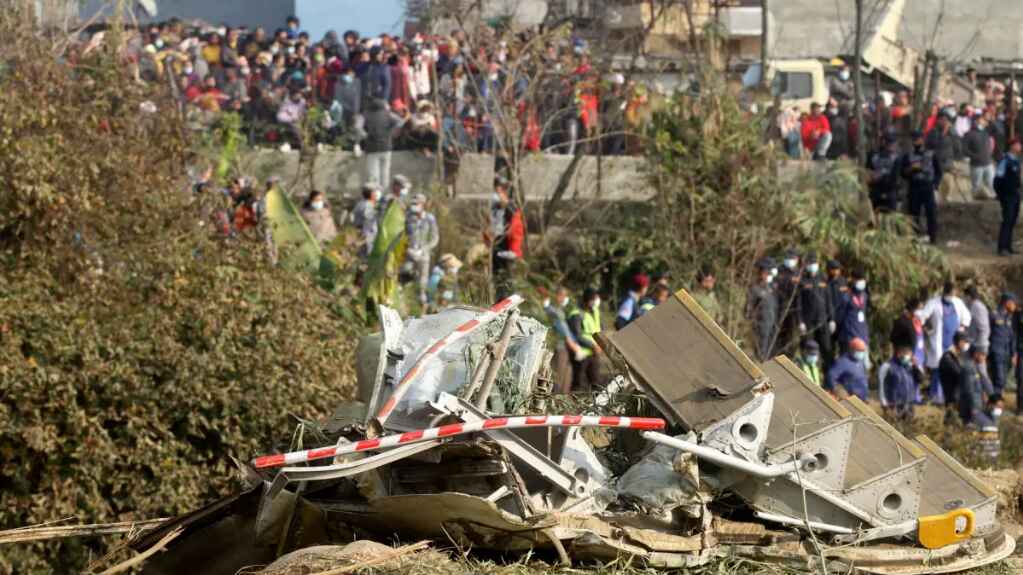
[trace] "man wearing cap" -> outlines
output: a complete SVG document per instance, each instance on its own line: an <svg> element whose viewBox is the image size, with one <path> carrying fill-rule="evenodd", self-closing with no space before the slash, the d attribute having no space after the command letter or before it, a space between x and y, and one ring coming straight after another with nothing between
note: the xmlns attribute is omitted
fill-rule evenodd
<svg viewBox="0 0 1023 575"><path fill-rule="evenodd" d="M831 353L831 334L828 326L833 319L831 315L832 311L831 294L828 283L820 272L820 267L815 253L808 253L804 263L804 271L799 287L799 304L798 309L800 333L818 344L819 355L830 361Z"/></svg>
<svg viewBox="0 0 1023 575"><path fill-rule="evenodd" d="M409 208L406 217L407 251L406 252L407 262L418 285L418 297L421 304L425 306L428 300L427 293L430 272L431 254L439 243L439 231L435 216L426 210L427 198L425 194L420 193L415 195Z"/></svg>
<svg viewBox="0 0 1023 575"><path fill-rule="evenodd" d="M852 289L844 295L843 299L836 311L835 321L837 325L838 343L843 348L847 348L852 340L859 339L866 343L870 342L868 316L870 308L869 295L867 291L866 273L861 269L856 269L852 275Z"/></svg>
<svg viewBox="0 0 1023 575"><path fill-rule="evenodd" d="M798 333L800 306L799 292L801 269L800 255L796 250L790 249L785 252L780 270L775 281L775 289L778 297L780 309L778 340L774 347L777 353L788 353L792 351Z"/></svg>
<svg viewBox="0 0 1023 575"><path fill-rule="evenodd" d="M1017 307L1017 301L1015 295L1011 293L1003 293L1000 298L998 307L992 315L990 325L990 336L988 350L988 367L990 380L995 392L1001 394L1005 387L1009 376L1010 368L1015 366L1018 360L1017 349L1017 337L1013 327L1013 320Z"/></svg>
<svg viewBox="0 0 1023 575"><path fill-rule="evenodd" d="M874 210L883 213L889 213L897 210L898 195L900 179L897 167L899 160L897 149L897 140L894 134L884 134L883 139L883 144L880 149L872 153L868 160L867 167L867 177L869 185L869 194Z"/></svg>
<svg viewBox="0 0 1023 575"><path fill-rule="evenodd" d="M912 348L907 346L896 346L894 355L887 364L882 383L882 398L886 413L890 418L907 420L912 419L915 401L918 387L923 380L923 373L914 365Z"/></svg>
<svg viewBox="0 0 1023 575"><path fill-rule="evenodd" d="M811 381L819 387L822 386L820 348L817 342L812 339L805 339L801 345L799 354L796 358L796 364Z"/></svg>
<svg viewBox="0 0 1023 575"><path fill-rule="evenodd" d="M763 363L771 359L777 331L778 311L778 300L777 295L771 284L771 270L775 263L769 258L764 258L757 263L757 271L758 275L756 283L750 288L747 300L747 314L753 326L757 359Z"/></svg>
<svg viewBox="0 0 1023 575"><path fill-rule="evenodd" d="M827 379L824 388L841 399L847 396L854 395L866 402L868 398L868 389L866 364L868 355L866 342L859 338L854 338L848 343L847 352L838 358L828 372Z"/></svg>
<svg viewBox="0 0 1023 575"><path fill-rule="evenodd" d="M823 160L827 157L827 153L832 141L832 136L830 124L826 116L821 113L821 104L814 102L811 106L811 113L802 121L801 134L805 149L811 154L814 160Z"/></svg>
<svg viewBox="0 0 1023 575"><path fill-rule="evenodd" d="M644 273L638 273L631 278L629 290L626 296L622 301L618 309L615 321L615 327L617 331L622 329L641 315L640 306L640 302L646 294L649 287L649 277Z"/></svg>
<svg viewBox="0 0 1023 575"><path fill-rule="evenodd" d="M934 152L925 148L925 142L923 133L915 130L912 135L913 149L902 156L900 163L900 172L909 185L909 213L912 219L916 222L919 230L919 215L921 210L925 211L926 221L926 228L929 241L933 244L937 242L937 222L935 193L942 176L941 166Z"/></svg>
<svg viewBox="0 0 1023 575"><path fill-rule="evenodd" d="M1013 246L1013 232L1019 216L1021 197L1020 193L1021 183L1021 174L1020 155L1023 150L1023 145L1018 139L1014 139L1010 142L1008 151L998 164L994 181L994 186L1001 208L1001 223L999 232L997 253L1001 256L1007 256L1015 253Z"/></svg>

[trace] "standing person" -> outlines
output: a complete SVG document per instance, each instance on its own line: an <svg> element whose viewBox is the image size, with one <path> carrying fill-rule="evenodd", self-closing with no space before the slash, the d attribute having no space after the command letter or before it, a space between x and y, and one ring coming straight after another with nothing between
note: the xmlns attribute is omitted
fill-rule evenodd
<svg viewBox="0 0 1023 575"><path fill-rule="evenodd" d="M525 234L525 228L521 209L516 204L512 198L507 180L499 177L494 182L495 192L491 207L491 220L488 238L491 248L491 267L497 301L503 300L513 292L513 273L516 262L522 259Z"/></svg>
<svg viewBox="0 0 1023 575"><path fill-rule="evenodd" d="M935 127L926 134L925 145L927 150L932 152L939 167L939 175L936 176L935 187L939 192L943 202L948 201L948 188L947 183L951 183L951 178L944 178L945 174L949 174L953 168L956 152L956 144L952 130L952 125L946 110L940 110L937 115Z"/></svg>
<svg viewBox="0 0 1023 575"><path fill-rule="evenodd" d="M922 370L926 363L926 343L924 325L918 315L922 308L921 300L914 296L907 301L899 318L895 320L890 337L891 343L894 349L903 348L908 348L912 350L913 367ZM919 401L919 387L916 391L916 401Z"/></svg>
<svg viewBox="0 0 1023 575"><path fill-rule="evenodd" d="M616 330L621 330L641 315L640 305L649 288L649 277L643 273L639 273L632 277L628 293L619 306L615 320L615 326Z"/></svg>
<svg viewBox="0 0 1023 575"><path fill-rule="evenodd" d="M827 262L828 285L831 308L829 314L832 319L829 321L828 330L831 335L831 344L832 355L824 359L829 363L834 359L834 353L839 350L836 318L838 314L838 309L840 305L849 291L848 282L843 273L843 267L839 261L832 259Z"/></svg>
<svg viewBox="0 0 1023 575"><path fill-rule="evenodd" d="M363 92L363 104L370 103L376 100L383 100L386 104L391 101L391 69L383 60L383 55L380 46L373 46L369 52L370 63L363 67L360 79Z"/></svg>
<svg viewBox="0 0 1023 575"><path fill-rule="evenodd" d="M922 132L916 131L912 133L913 149L902 156L900 163L902 176L909 182L909 213L919 229L919 215L921 210L925 211L927 233L930 243L936 244L938 230L935 193L942 176L940 164L934 152L925 148L925 142Z"/></svg>
<svg viewBox="0 0 1023 575"><path fill-rule="evenodd" d="M838 343L843 348L848 348L852 340L859 339L869 345L869 324L868 320L869 308L869 295L867 291L867 280L865 272L861 269L856 269L852 275L852 289L844 297L837 309L835 319L837 325Z"/></svg>
<svg viewBox="0 0 1023 575"><path fill-rule="evenodd" d="M982 351L986 354L989 348L989 342L991 333L989 308L982 300L976 287L971 285L965 292L967 308L970 312L971 320L970 324L967 330L967 336L973 347Z"/></svg>
<svg viewBox="0 0 1023 575"><path fill-rule="evenodd" d="M929 393L931 400L938 405L945 402L939 371L939 365L944 352L953 347L956 334L960 334L966 342L965 328L969 326L972 320L969 310L956 294L955 284L950 280L944 284L941 295L930 299L919 313L918 316L927 327L928 338L926 354L927 366L931 371L931 382Z"/></svg>
<svg viewBox="0 0 1023 575"><path fill-rule="evenodd" d="M1013 139L1010 143L1008 153L1004 155L998 165L994 182L994 186L1001 208L1001 223L999 232L997 253L1001 256L1015 254L1013 243L1013 233L1019 216L1021 197L1021 168L1020 161L1023 144L1017 139Z"/></svg>
<svg viewBox="0 0 1023 575"><path fill-rule="evenodd" d="M378 229L378 206L380 198L380 187L374 181L364 185L362 191L362 199L354 206L352 218L352 225L359 230L361 237L358 253L360 258L367 257L374 243Z"/></svg>
<svg viewBox="0 0 1023 575"><path fill-rule="evenodd" d="M818 387L822 387L821 360L819 343L812 339L805 339L801 345L800 351L795 363L806 376Z"/></svg>
<svg viewBox="0 0 1023 575"><path fill-rule="evenodd" d="M850 150L849 125L849 105L846 103L838 103L832 98L829 103L826 115L832 136L832 142L828 149L826 158L834 160L848 156Z"/></svg>
<svg viewBox="0 0 1023 575"><path fill-rule="evenodd" d="M321 246L325 246L334 240L338 232L328 203L323 193L314 189L309 195L301 210L301 214L313 236Z"/></svg>
<svg viewBox="0 0 1023 575"><path fill-rule="evenodd" d="M825 160L832 141L831 127L827 117L822 114L820 104L812 103L810 115L803 120L801 125L802 139L804 147L812 156L814 160Z"/></svg>
<svg viewBox="0 0 1023 575"><path fill-rule="evenodd" d="M650 311L667 300L670 295L669 289L664 285L659 283L654 285L649 296L646 297L641 300L640 309L640 316Z"/></svg>
<svg viewBox="0 0 1023 575"><path fill-rule="evenodd" d="M572 391L593 391L599 387L601 370L600 357L604 353L594 338L594 334L601 332L600 296L595 288L585 288L580 307L576 307L570 311L567 318L573 337L581 348L573 359L572 366Z"/></svg>
<svg viewBox="0 0 1023 575"><path fill-rule="evenodd" d="M771 283L771 270L774 266L773 261L768 258L763 258L757 265L757 282L750 288L747 300L747 316L752 323L755 339L757 359L761 362L765 362L771 359L777 331L778 311L779 305L777 295Z"/></svg>
<svg viewBox="0 0 1023 575"><path fill-rule="evenodd" d="M986 410L990 399L996 396L992 384L986 376L986 354L980 350L972 349L970 353L964 354L961 360L961 367L957 401L958 414L963 424L980 430L997 429L996 423Z"/></svg>
<svg viewBox="0 0 1023 575"><path fill-rule="evenodd" d="M576 341L567 319L570 309L570 303L569 290L561 285L556 291L554 299L546 298L543 303L544 310L553 329L556 337L555 353L555 392L561 394L567 394L571 392L573 379L573 362L581 355L582 349Z"/></svg>
<svg viewBox="0 0 1023 575"><path fill-rule="evenodd" d="M824 388L841 399L854 395L864 401L868 400L868 384L866 367L868 354L866 341L855 337L848 344L846 353L840 356L829 370Z"/></svg>
<svg viewBox="0 0 1023 575"><path fill-rule="evenodd" d="M392 203L397 202L401 210L406 210L407 208L412 188L411 182L405 175L398 174L393 177L390 187L390 192L379 204L379 210L382 215L389 208ZM376 185L372 181L370 183Z"/></svg>
<svg viewBox="0 0 1023 575"><path fill-rule="evenodd" d="M829 325L833 320L832 314L831 290L820 269L816 254L811 253L806 256L803 275L799 287L799 305L798 309L800 333L808 339L816 342L819 355L830 361L831 353L831 334L829 330Z"/></svg>
<svg viewBox="0 0 1023 575"><path fill-rule="evenodd" d="M939 381L945 401L946 410L945 421L947 423L954 419L958 405L958 393L963 375L963 362L968 356L970 345L966 333L956 333L953 338L953 345L944 352L939 363L938 371Z"/></svg>
<svg viewBox="0 0 1023 575"><path fill-rule="evenodd" d="M992 138L987 129L987 120L979 116L973 123L972 127L966 134L963 140L963 150L970 163L971 186L974 199L988 199L994 194L994 188L995 168L992 157L993 147Z"/></svg>
<svg viewBox="0 0 1023 575"><path fill-rule="evenodd" d="M334 101L341 105L343 130L346 140L352 145L353 151L358 157L362 152L361 142L365 136L365 120L362 114L362 90L360 80L356 77L354 67L348 65L340 75L334 90Z"/></svg>
<svg viewBox="0 0 1023 575"><path fill-rule="evenodd" d="M721 308L714 290L716 285L716 277L713 269L709 266L705 266L697 273L696 280L696 284L692 292L692 297L703 309L709 317L719 324L722 322Z"/></svg>
<svg viewBox="0 0 1023 575"><path fill-rule="evenodd" d="M368 112L365 117L364 126L366 137L364 141L365 157L365 175L366 181L371 181L383 186L389 181L391 169L391 159L395 136L405 122L402 118L390 111L386 100L379 98L371 100Z"/></svg>
<svg viewBox="0 0 1023 575"><path fill-rule="evenodd" d="M406 255L414 277L418 286L418 298L421 305L425 307L428 300L427 291L429 283L431 256L432 252L439 243L439 230L435 216L426 210L428 200L425 194L419 193L413 199L406 215L406 233L408 240Z"/></svg>
<svg viewBox="0 0 1023 575"><path fill-rule="evenodd" d="M913 352L912 348L904 346L895 347L895 353L889 361L883 383L883 390L886 415L893 419L909 420L913 418L914 405L918 387L922 381L922 374L914 364Z"/></svg>
<svg viewBox="0 0 1023 575"><path fill-rule="evenodd" d="M777 341L775 347L778 353L788 353L794 345L797 337L800 311L799 291L801 270L799 253L793 249L789 249L784 255L782 266L775 281L775 289L778 297L780 311Z"/></svg>
<svg viewBox="0 0 1023 575"><path fill-rule="evenodd" d="M1000 298L998 307L994 313L990 323L990 335L988 351L988 366L990 379L995 393L1002 394L1008 381L1010 369L1016 366L1018 361L1017 343L1017 335L1014 329L1013 322L1014 316L1017 310L1017 301L1015 295L1011 293L1003 293Z"/></svg>
<svg viewBox="0 0 1023 575"><path fill-rule="evenodd" d="M883 138L883 143L881 148L870 155L867 165L867 177L869 185L869 195L874 210L883 213L889 213L897 210L899 183L899 173L898 168L899 158L897 150L897 141L894 135L886 134Z"/></svg>

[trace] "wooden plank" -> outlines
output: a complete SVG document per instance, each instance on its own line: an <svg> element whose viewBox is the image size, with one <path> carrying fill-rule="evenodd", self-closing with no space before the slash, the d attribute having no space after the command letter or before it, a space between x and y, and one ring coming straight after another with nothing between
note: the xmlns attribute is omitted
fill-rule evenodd
<svg viewBox="0 0 1023 575"><path fill-rule="evenodd" d="M997 494L992 488L982 482L967 469L925 435L915 437L916 442L927 454L927 463L924 471L920 515L933 515L945 513L955 508L976 506Z"/></svg>
<svg viewBox="0 0 1023 575"><path fill-rule="evenodd" d="M804 437L850 415L850 411L837 402L826 392L809 380L801 370L786 357L780 355L763 366L763 370L769 379L775 396L773 411L766 446L770 450L792 442L794 437Z"/></svg>
<svg viewBox="0 0 1023 575"><path fill-rule="evenodd" d="M689 428L701 431L732 413L753 399L752 390L767 381L766 375L713 322L685 292L680 292L620 331L605 335L606 339L643 381L647 390L673 413L665 414Z"/></svg>

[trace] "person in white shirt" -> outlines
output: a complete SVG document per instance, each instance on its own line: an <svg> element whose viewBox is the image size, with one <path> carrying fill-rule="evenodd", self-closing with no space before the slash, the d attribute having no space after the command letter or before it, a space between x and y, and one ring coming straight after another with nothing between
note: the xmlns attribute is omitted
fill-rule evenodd
<svg viewBox="0 0 1023 575"><path fill-rule="evenodd" d="M956 333L965 332L972 322L971 313L961 298L957 297L955 283L950 280L944 284L941 295L932 297L917 314L925 328L927 342L925 351L926 367L931 371L931 384L929 390L929 397L934 404L944 404L944 396L941 388L938 367L942 356L953 344L953 339Z"/></svg>

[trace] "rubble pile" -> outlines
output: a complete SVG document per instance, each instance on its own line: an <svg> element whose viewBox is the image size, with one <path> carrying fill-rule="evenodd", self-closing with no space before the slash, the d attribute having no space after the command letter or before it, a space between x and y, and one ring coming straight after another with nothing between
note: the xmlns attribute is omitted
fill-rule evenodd
<svg viewBox="0 0 1023 575"><path fill-rule="evenodd" d="M997 521L998 495L926 437L905 438L856 397L839 402L812 384L783 356L761 366L750 360L684 291L622 330L598 338L620 375L580 413L548 414L552 401L546 327L518 313L519 298L513 297L488 310L456 306L434 315L402 321L395 311L381 308L381 332L359 343L359 398L341 407L325 425L303 424L290 446L240 465L249 489L170 522L135 544L142 551L174 528L184 533L146 565L145 573L164 574L201 566L202 573L234 573L248 565L267 565L288 551L361 539L380 541L432 539L466 550L544 551L564 563L610 561L624 556L656 568L699 566L722 556L737 555L809 570L903 574L953 572L995 562L1011 554L1016 544Z"/></svg>

